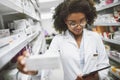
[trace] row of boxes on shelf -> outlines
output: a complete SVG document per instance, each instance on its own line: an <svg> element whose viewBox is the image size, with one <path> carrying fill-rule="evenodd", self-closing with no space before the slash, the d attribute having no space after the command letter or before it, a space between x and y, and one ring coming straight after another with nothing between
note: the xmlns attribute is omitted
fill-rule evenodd
<svg viewBox="0 0 120 80"><path fill-rule="evenodd" d="M32 19L23 19L19 20L15 20L12 22L8 24L9 29L11 29L13 34L20 33L18 32L23 32L27 34L28 35L29 35L39 30L41 31L40 23L39 22L35 22L35 24Z"/></svg>
<svg viewBox="0 0 120 80"><path fill-rule="evenodd" d="M95 20L94 24L105 23L103 24L107 23L108 25L108 23L112 24L113 22L113 24L118 22L120 20L116 20L113 15L114 14L106 14L102 15L98 15L97 19Z"/></svg>
<svg viewBox="0 0 120 80"><path fill-rule="evenodd" d="M95 22L96 24L99 23L111 23L109 24L120 22L120 5L116 6L115 6L112 11L114 12L112 13L107 13L103 15L104 14L99 14Z"/></svg>
<svg viewBox="0 0 120 80"><path fill-rule="evenodd" d="M8 36L10 36L10 32L9 29L0 29L0 38Z"/></svg>
<svg viewBox="0 0 120 80"><path fill-rule="evenodd" d="M94 28L92 28L92 30L98 32L101 36L102 38L109 39L113 39L119 41L120 39L120 27L112 26L97 26Z"/></svg>
<svg viewBox="0 0 120 80"><path fill-rule="evenodd" d="M110 56L112 56L118 59L120 59L120 52L113 50L114 51L109 51Z"/></svg>
<svg viewBox="0 0 120 80"><path fill-rule="evenodd" d="M119 79L120 77L120 66L115 67L117 66L113 66L111 67L111 71L114 75L118 76Z"/></svg>
<svg viewBox="0 0 120 80"><path fill-rule="evenodd" d="M12 35L7 37L1 38L0 39L0 48L4 47L4 46L8 45L14 41L18 39L21 39L26 37L27 36L23 33L19 33L19 34Z"/></svg>
<svg viewBox="0 0 120 80"><path fill-rule="evenodd" d="M23 19L19 20L16 20L11 23L9 23L9 27L8 25L9 29L1 29L0 32L0 47L2 47L8 44L9 44L9 42L13 41L19 38L24 37L26 39L27 36L35 33L36 32L41 32L42 30L40 26L40 23L38 22L34 22L36 23L32 22L32 20L31 19L25 20L27 19ZM12 32L9 31L13 30L12 31Z"/></svg>
<svg viewBox="0 0 120 80"><path fill-rule="evenodd" d="M119 2L119 0L99 0L99 2L97 2L95 6L97 7L95 8L101 8L102 7L110 4Z"/></svg>
<svg viewBox="0 0 120 80"><path fill-rule="evenodd" d="M120 41L120 31L117 31L113 33L108 32L104 32L101 34L99 34L103 37L102 38L106 39L110 39L118 41Z"/></svg>
<svg viewBox="0 0 120 80"><path fill-rule="evenodd" d="M107 53L108 53L109 57L113 57L118 60L120 60L120 52L117 50L112 49L110 46L110 45L105 44L105 48Z"/></svg>
<svg viewBox="0 0 120 80"><path fill-rule="evenodd" d="M118 41L120 41L120 31L116 31L115 33L114 31L114 38L112 38Z"/></svg>
<svg viewBox="0 0 120 80"><path fill-rule="evenodd" d="M0 29L0 38L3 38L11 35L12 34L16 34L22 32L26 34L27 35L29 35L35 32L39 31L43 30L42 29L39 22L33 22L33 20L29 18L30 19L24 19L16 20L12 21L14 22L8 23L8 29Z"/></svg>
<svg viewBox="0 0 120 80"><path fill-rule="evenodd" d="M37 0L34 0L34 4L31 4L33 3L29 0L10 0L11 2L22 9L23 9L23 13L24 12L35 18L40 18L39 11L38 12L34 6L35 4L36 6L37 7L39 8L39 6L36 5L36 1Z"/></svg>
<svg viewBox="0 0 120 80"><path fill-rule="evenodd" d="M114 14L113 12L114 17L117 22L120 22L120 5L115 7L114 8Z"/></svg>

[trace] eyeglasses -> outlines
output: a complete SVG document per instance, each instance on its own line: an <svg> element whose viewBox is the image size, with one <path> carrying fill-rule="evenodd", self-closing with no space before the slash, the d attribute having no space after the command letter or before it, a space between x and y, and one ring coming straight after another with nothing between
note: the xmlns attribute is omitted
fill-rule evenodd
<svg viewBox="0 0 120 80"><path fill-rule="evenodd" d="M78 26L85 27L86 23L87 23L86 20L87 19L83 19L79 22L81 23L77 23L76 21L72 20L67 20L67 24L71 27L73 28Z"/></svg>

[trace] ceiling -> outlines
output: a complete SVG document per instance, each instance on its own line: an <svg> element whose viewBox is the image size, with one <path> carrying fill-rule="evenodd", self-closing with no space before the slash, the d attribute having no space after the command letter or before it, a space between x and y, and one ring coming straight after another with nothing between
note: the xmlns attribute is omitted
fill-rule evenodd
<svg viewBox="0 0 120 80"><path fill-rule="evenodd" d="M39 0L40 9L41 15L41 19L51 19L53 14L52 13L52 12L57 5L63 1L65 0Z"/></svg>

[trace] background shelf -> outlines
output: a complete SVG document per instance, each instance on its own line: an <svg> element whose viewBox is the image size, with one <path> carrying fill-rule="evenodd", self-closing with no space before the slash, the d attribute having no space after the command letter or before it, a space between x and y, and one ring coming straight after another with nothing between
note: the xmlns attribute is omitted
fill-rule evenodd
<svg viewBox="0 0 120 80"><path fill-rule="evenodd" d="M120 76L119 75L114 73L110 70L110 73L114 75L115 76L120 79Z"/></svg>
<svg viewBox="0 0 120 80"><path fill-rule="evenodd" d="M30 42L35 38L37 37L38 33L37 32L33 34L25 38L25 37L18 39L14 41L7 46L4 47L0 49L0 54L1 52L0 57L0 61L1 65L0 63L0 69L10 61L18 52L22 49Z"/></svg>
<svg viewBox="0 0 120 80"><path fill-rule="evenodd" d="M107 39L103 38L104 41L115 44L120 45L120 41L115 40L111 39Z"/></svg>
<svg viewBox="0 0 120 80"><path fill-rule="evenodd" d="M103 6L99 8L97 8L97 11L101 11L115 6L120 5L120 1L116 2L118 3L112 3L108 5Z"/></svg>
<svg viewBox="0 0 120 80"><path fill-rule="evenodd" d="M109 53L108 57L109 55L109 58L115 61L120 64L120 58L115 58L117 57L111 56Z"/></svg>
<svg viewBox="0 0 120 80"><path fill-rule="evenodd" d="M94 26L99 26L97 25L102 26L120 26L120 23L94 23Z"/></svg>

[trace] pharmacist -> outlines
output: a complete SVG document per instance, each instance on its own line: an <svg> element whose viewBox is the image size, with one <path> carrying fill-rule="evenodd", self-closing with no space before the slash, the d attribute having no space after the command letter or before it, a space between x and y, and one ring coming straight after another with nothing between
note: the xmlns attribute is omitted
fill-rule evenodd
<svg viewBox="0 0 120 80"><path fill-rule="evenodd" d="M54 26L56 30L60 32L60 34L55 36L53 39L49 48L49 50L54 50L58 52L59 55L60 53L61 61L63 66L64 74L64 80L103 80L107 77L108 71L108 69L106 69L102 71L97 72L92 75L88 75L87 77L83 78L82 75L93 71L107 66L109 65L109 62L108 57L106 53L105 48L100 36L95 32L93 32L86 29L95 21L93 20L97 17L96 12L96 10L92 1L93 0L68 0L70 1L65 1L60 4L55 8L55 12L53 16L54 22ZM22 72L28 74L36 74L36 72L34 71L24 71L24 66L22 66L26 64L21 64L22 60L18 60L18 69ZM23 55L22 57L24 58Z"/></svg>

